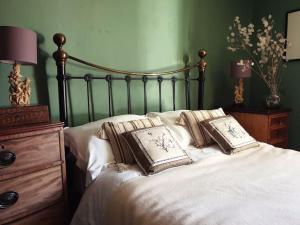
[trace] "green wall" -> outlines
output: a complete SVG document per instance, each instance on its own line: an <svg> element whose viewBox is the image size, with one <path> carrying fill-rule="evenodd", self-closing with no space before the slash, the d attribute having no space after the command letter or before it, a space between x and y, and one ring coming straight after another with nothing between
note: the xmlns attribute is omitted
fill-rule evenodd
<svg viewBox="0 0 300 225"><path fill-rule="evenodd" d="M229 105L232 101L232 80L228 77L229 61L233 57L226 49L226 36L228 27L234 16L241 14L244 21L249 22L252 18L252 1L227 0L223 2L216 0L111 0L28 0L24 1L16 0L0 0L0 25L9 25L29 28L37 32L39 37L38 66L23 66L21 72L32 79L32 95L31 100L33 104L50 104L52 119L58 119L58 103L56 73L56 67L51 53L57 49L52 40L53 33L62 32L67 36L67 42L64 48L70 54L105 66L129 70L146 71L160 70L178 67L183 65L183 58L189 56L191 63L199 60L197 53L199 49L204 48L209 52L207 58L208 64L205 97L205 107L209 108L221 105ZM71 85L71 91L73 98L71 104L74 115L74 124L87 122L86 109L85 85L72 80ZM96 103L96 118L102 118L107 113L107 96L106 83L94 84L93 92ZM7 76L12 66L8 65L0 64L0 106L9 106ZM114 90L114 98L117 114L126 113L125 85L115 81ZM138 113L142 113L142 98L134 96L141 96L141 85L133 82L134 110ZM153 99L157 98L157 87L153 84L149 84L149 91L151 98L149 102L149 110L158 110L158 103ZM165 84L167 91L163 99L165 110L171 110L170 85ZM75 75L87 72L83 68L68 63L68 71ZM183 88L181 84L178 89L178 107L183 107ZM193 107L196 108L196 87L192 85ZM94 74L99 72L89 71Z"/></svg>
<svg viewBox="0 0 300 225"><path fill-rule="evenodd" d="M39 41L38 58L38 66L22 66L22 73L32 79L32 95L31 100L33 104L49 104L52 118L58 120L58 103L56 73L56 67L51 54L57 49L52 40L53 33L64 32L67 38L67 42L64 48L70 54L105 66L130 70L145 71L162 70L178 67L183 65L184 58L188 56L191 63L199 60L197 53L199 49L204 48L209 52L207 58L208 64L205 94L205 108L230 105L232 101L233 82L229 76L229 62L238 56L227 51L225 38L228 31L228 26L232 23L234 16L240 15L243 24L252 21L257 25L261 17L270 14L274 16L278 30L285 31L285 14L288 10L300 8L300 2L295 0L277 1L266 0L262 1L254 0L243 1L235 0L220 1L216 0L87 0L28 0L24 1L16 0L0 0L0 25L9 25L29 28L37 32ZM300 144L297 131L300 126L300 108L298 86L300 79L298 75L300 68L300 61L288 62L288 67L283 73L283 81L281 89L283 105L292 108L290 126L290 147L300 149ZM72 102L71 108L74 115L72 124L80 124L87 121L86 106L85 85L72 80L71 85ZM247 104L260 107L267 92L262 82L254 76L246 82L246 100ZM105 82L93 83L93 95L96 100L96 119L104 117L107 111L107 88ZM0 106L9 106L7 76L12 66L0 64ZM125 87L124 83L114 82L114 98L117 114L126 113L126 104ZM142 88L139 83L133 82L133 108L136 113L142 113L143 108L141 94ZM149 82L149 110L158 110L157 97L157 85ZM164 84L165 90L163 100L164 110L171 110L170 85ZM96 71L87 71L73 64L68 64L68 71L75 75L90 72L94 74L100 74ZM183 85L177 87L178 108L183 107L184 103ZM193 108L196 108L196 85L192 86Z"/></svg>
<svg viewBox="0 0 300 225"><path fill-rule="evenodd" d="M282 83L280 91L282 102L283 107L288 107L292 109L290 120L289 138L289 147L291 148L300 150L299 132L300 126L300 92L299 88L300 80L300 61L292 61L287 63L287 69L282 71ZM268 0L260 1L256 0L254 5L255 25L257 26L261 18L270 14L273 15L275 22L276 27L278 31L285 32L286 24L286 12L290 10L300 9L300 1L296 0L275 1ZM263 84L263 82L256 77L252 77L251 81L250 104L256 107L258 107L262 105L265 97L268 93L267 88Z"/></svg>

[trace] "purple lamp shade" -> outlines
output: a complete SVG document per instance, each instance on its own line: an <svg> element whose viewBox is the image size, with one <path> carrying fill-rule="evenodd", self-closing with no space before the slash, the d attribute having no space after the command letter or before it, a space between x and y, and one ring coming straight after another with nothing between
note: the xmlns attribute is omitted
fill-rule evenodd
<svg viewBox="0 0 300 225"><path fill-rule="evenodd" d="M235 61L231 62L231 76L234 78L240 79L247 78L251 77L251 69L252 61L250 60L237 60L239 61Z"/></svg>
<svg viewBox="0 0 300 225"><path fill-rule="evenodd" d="M0 26L0 62L5 63L14 64L12 63L27 64L37 64L37 37L36 33L30 30L22 28L7 26Z"/></svg>

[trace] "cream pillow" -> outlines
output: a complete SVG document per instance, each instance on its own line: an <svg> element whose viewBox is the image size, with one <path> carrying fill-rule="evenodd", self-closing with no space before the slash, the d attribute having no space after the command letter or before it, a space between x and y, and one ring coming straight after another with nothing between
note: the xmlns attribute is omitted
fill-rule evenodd
<svg viewBox="0 0 300 225"><path fill-rule="evenodd" d="M250 148L259 146L258 142L246 132L246 130L231 116L225 116L219 118L206 120L201 122L201 124L209 134L218 144L225 154L229 154L238 152Z"/></svg>
<svg viewBox="0 0 300 225"><path fill-rule="evenodd" d="M220 109L208 110L204 110L186 111L182 112L180 116L179 124L182 125L186 126L189 130L194 141L194 145L197 147L201 147L209 145L214 143L214 142L209 135L203 128L200 124L201 121L208 119L216 118L221 116L225 116L225 114L222 108L218 108Z"/></svg>
<svg viewBox="0 0 300 225"><path fill-rule="evenodd" d="M131 164L135 163L135 161L127 145L121 137L121 134L127 132L143 128L156 127L154 126L164 125L158 117L155 118L148 118L136 120L121 122L117 123L111 122L106 122L102 125L102 129L100 133L100 138L104 139L108 138L111 144L113 153L115 158L116 162L120 163Z"/></svg>
<svg viewBox="0 0 300 225"><path fill-rule="evenodd" d="M144 172L146 174L150 174L159 172L168 168L188 164L192 162L185 152L180 146L176 140L172 135L171 131L164 125L162 126L142 129L125 133L123 133L123 136L131 150L139 166Z"/></svg>
<svg viewBox="0 0 300 225"><path fill-rule="evenodd" d="M159 117L164 124L168 126L169 129L173 132L174 136L178 141L181 146L181 147L185 148L190 145L194 143L193 139L187 127L179 125L178 122L180 118L180 114L184 111L188 111L186 110L175 110L177 111L157 112L150 112L146 114L146 116L151 117L155 117L159 116Z"/></svg>

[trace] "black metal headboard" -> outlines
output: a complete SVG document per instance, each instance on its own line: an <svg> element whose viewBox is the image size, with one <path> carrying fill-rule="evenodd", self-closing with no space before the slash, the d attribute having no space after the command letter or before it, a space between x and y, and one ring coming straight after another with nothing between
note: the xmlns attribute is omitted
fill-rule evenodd
<svg viewBox="0 0 300 225"><path fill-rule="evenodd" d="M53 40L58 47L57 51L53 52L53 56L56 62L57 69L57 73L59 101L60 120L67 126L69 125L68 119L67 82L72 79L77 79L85 81L87 89L88 118L91 122L93 118L91 106L92 106L91 97L91 80L103 80L107 82L108 88L108 98L109 109L108 116L114 116L113 92L112 83L113 80L125 80L127 87L127 108L128 114L132 113L131 102L131 86L130 84L132 80L139 80L143 82L144 111L145 115L148 111L147 98L147 82L150 80L157 80L159 95L159 110L162 111L162 81L168 81L172 83L172 92L173 110L176 110L175 99L176 81L184 81L185 91L185 97L186 109L191 109L190 86L190 82L198 82L198 109L203 109L205 71L207 64L204 59L207 54L205 50L200 50L199 53L200 60L197 64L189 65L179 69L161 72L134 72L109 68L91 63L72 56L65 52L62 47L66 42L66 38L64 34L58 33L53 36ZM100 76L94 76L90 74L86 74L82 76L73 76L67 73L66 72L66 64L68 59L72 60L90 67L115 74L120 74L124 76L113 77L112 75ZM194 78L190 77L190 71L194 69L198 69L198 77ZM176 77L175 74L184 72L184 78ZM173 75L171 76L164 76L166 75Z"/></svg>

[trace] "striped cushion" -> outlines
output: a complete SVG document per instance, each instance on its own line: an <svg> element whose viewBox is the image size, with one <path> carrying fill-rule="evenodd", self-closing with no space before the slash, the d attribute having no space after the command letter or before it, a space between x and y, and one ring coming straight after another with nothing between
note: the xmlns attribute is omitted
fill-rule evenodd
<svg viewBox="0 0 300 225"><path fill-rule="evenodd" d="M220 109L208 110L187 111L182 112L180 116L179 123L180 125L184 125L187 126L194 140L195 146L197 147L201 147L209 145L215 142L213 140L201 125L200 122L207 119L210 119L222 116L225 116L225 114L221 107Z"/></svg>
<svg viewBox="0 0 300 225"><path fill-rule="evenodd" d="M120 163L131 164L135 163L135 161L130 150L127 145L124 141L121 135L123 133L135 130L163 125L158 116L154 118L149 118L129 121L116 123L110 122L105 122L102 126L102 130L99 137L105 139L107 136L112 146L112 150L115 157L116 162Z"/></svg>

